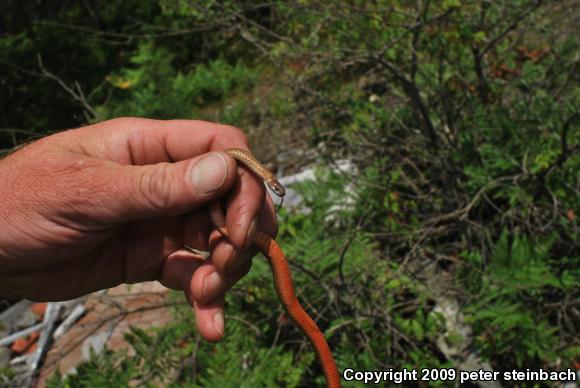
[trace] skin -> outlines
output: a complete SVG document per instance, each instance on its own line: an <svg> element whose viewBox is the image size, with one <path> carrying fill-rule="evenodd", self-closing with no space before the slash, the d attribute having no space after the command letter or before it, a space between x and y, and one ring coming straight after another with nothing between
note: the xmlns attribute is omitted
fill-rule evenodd
<svg viewBox="0 0 580 388"><path fill-rule="evenodd" d="M248 149L247 139L240 129L206 122L183 120L163 121L134 118L120 118L52 135L24 147L0 161L0 293L2 297L49 301L64 300L121 284L157 280L167 287L184 291L187 301L194 309L199 332L208 341L220 341L224 332L224 293L249 271L254 253L250 248L257 229L272 236L277 232L274 209L261 180L237 165L232 157L221 151L230 148ZM216 200L224 202L229 240L213 230L206 206ZM181 248L185 244L200 250L211 250L211 256L207 261Z"/></svg>

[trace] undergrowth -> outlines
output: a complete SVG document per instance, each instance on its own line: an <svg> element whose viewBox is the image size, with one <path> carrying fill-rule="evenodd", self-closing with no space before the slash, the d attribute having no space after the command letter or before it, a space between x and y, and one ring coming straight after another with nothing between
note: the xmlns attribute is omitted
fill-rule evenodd
<svg viewBox="0 0 580 388"><path fill-rule="evenodd" d="M82 38L74 50L69 29L95 22L80 5L63 6L57 13L60 24L34 23L30 26L14 23L12 34L0 35L0 80L11 86L0 121L2 127L25 129L1 131L6 150L34 134L124 115L160 118L201 118L230 123L246 130L258 157L291 173L313 162L321 166L314 179L292 187L303 195L301 209L281 210L279 240L292 265L299 298L327 335L340 369L371 370L438 368L464 368L467 357L493 370L571 369L580 356L579 330L580 250L578 215L580 211L580 101L578 43L573 22L579 13L573 1L545 2L539 0L406 2L275 1L267 4L250 1L203 2L150 0L142 2L112 2L96 7L100 22L91 29L75 29ZM152 331L135 330L127 337L137 354L107 352L78 367L76 375L53 377L50 386L286 386L322 386L321 371L309 345L289 321L274 292L270 270L264 260L257 259L252 270L228 295L226 338L218 345L207 344L196 334L190 308L176 307L174 324ZM42 53L45 68L60 74L62 83L83 89L83 98L68 95L35 69L34 54ZM451 327L441 311L449 308L451 299L458 307L457 317L469 330ZM26 104L26 113L11 103L17 97L30 102L32 94L43 104ZM17 2L9 2L20 14L33 11ZM61 65L70 62L85 70L85 75ZM349 160L348 168L340 170L338 160ZM433 380L429 386L458 385ZM49 22L54 15L36 10ZM53 37L59 46L52 47L45 37Z"/></svg>

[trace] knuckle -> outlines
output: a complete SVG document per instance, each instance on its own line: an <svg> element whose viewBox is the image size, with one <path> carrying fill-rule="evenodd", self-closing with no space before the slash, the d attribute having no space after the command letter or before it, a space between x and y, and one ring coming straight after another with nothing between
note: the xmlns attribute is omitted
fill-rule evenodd
<svg viewBox="0 0 580 388"><path fill-rule="evenodd" d="M173 202L173 187L175 187L169 163L161 163L144 170L139 176L138 183L138 192L142 194L143 199L149 207L159 210L168 210Z"/></svg>

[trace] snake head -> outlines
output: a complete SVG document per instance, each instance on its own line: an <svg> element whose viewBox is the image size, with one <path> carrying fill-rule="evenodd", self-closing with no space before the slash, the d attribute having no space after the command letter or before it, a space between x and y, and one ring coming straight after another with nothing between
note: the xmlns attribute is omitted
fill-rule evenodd
<svg viewBox="0 0 580 388"><path fill-rule="evenodd" d="M277 196L282 197L286 194L284 186L278 181L279 180L273 179L267 182L266 182L268 187L274 192Z"/></svg>

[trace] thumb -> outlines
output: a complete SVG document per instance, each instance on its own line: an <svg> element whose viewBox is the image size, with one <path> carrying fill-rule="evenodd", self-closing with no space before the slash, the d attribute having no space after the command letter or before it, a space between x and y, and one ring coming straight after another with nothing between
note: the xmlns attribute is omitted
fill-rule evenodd
<svg viewBox="0 0 580 388"><path fill-rule="evenodd" d="M122 166L116 177L119 183L119 194L110 204L112 221L127 221L144 218L184 214L217 198L225 193L233 184L237 177L235 160L223 152L212 152L200 156L196 158L174 163L161 163L153 165L139 166Z"/></svg>

